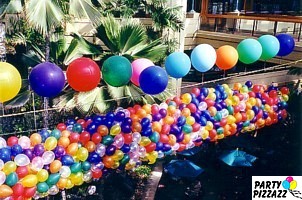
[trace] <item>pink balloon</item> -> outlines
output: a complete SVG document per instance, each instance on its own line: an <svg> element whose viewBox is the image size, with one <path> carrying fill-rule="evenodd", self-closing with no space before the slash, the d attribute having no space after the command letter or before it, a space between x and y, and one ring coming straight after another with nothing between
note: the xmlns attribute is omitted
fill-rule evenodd
<svg viewBox="0 0 302 200"><path fill-rule="evenodd" d="M140 58L132 62L131 67L132 65L132 75L130 81L131 79L131 82L138 86L139 86L139 77L142 71L148 67L153 66L154 66L154 63L148 59L144 58Z"/></svg>
<svg viewBox="0 0 302 200"><path fill-rule="evenodd" d="M293 182L293 177L290 176L285 179L290 183L292 180Z"/></svg>

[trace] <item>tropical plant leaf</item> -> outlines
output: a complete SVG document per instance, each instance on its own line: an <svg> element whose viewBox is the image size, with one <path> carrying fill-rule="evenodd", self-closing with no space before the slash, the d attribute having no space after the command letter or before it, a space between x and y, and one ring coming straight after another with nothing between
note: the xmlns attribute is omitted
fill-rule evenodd
<svg viewBox="0 0 302 200"><path fill-rule="evenodd" d="M301 76L302 74L302 66L298 66L296 67L291 67L288 72L287 74L292 75L296 75Z"/></svg>
<svg viewBox="0 0 302 200"><path fill-rule="evenodd" d="M27 54L22 54L22 61L27 65L25 66L29 66L33 67L42 62L43 62L41 57L38 56L34 51L30 50Z"/></svg>
<svg viewBox="0 0 302 200"><path fill-rule="evenodd" d="M115 102L111 101L106 101L111 98L110 97L108 92L105 87L105 86L99 88L99 91L95 100L93 108L93 112L96 113L104 113L109 110L112 110L115 105Z"/></svg>
<svg viewBox="0 0 302 200"><path fill-rule="evenodd" d="M90 91L86 92L80 92L75 95L76 106L77 110L83 114L89 113L92 109L93 107L97 96L100 91L100 90L98 87Z"/></svg>
<svg viewBox="0 0 302 200"><path fill-rule="evenodd" d="M63 32L58 32L60 33L53 34L51 38L50 45L50 57L53 62L60 65L61 63L62 65L62 60L64 59L65 53L66 44L66 40L64 36Z"/></svg>
<svg viewBox="0 0 302 200"><path fill-rule="evenodd" d="M165 57L165 53L167 49L168 46L163 44L162 43L162 39L160 38L156 40L155 40L148 44L146 44L140 47L140 49L138 49L137 47L136 52L132 52L133 59L134 58L143 58L141 57L147 58L153 61L154 62L156 62L160 60L164 57Z"/></svg>
<svg viewBox="0 0 302 200"><path fill-rule="evenodd" d="M5 105L5 109L9 109L21 107L25 105L30 99L31 93L29 90L27 90L19 94L11 101Z"/></svg>
<svg viewBox="0 0 302 200"><path fill-rule="evenodd" d="M141 89L133 84L132 84L128 86L127 87L129 91L126 95L130 96L131 100L134 102L140 102L142 99L144 93L143 93Z"/></svg>
<svg viewBox="0 0 302 200"><path fill-rule="evenodd" d="M67 65L75 59L83 56L84 55L99 55L103 52L102 51L101 47L98 46L91 43L86 40L81 36L77 34L73 34L73 39L70 44L66 52L66 54L63 62L65 66L66 65Z"/></svg>
<svg viewBox="0 0 302 200"><path fill-rule="evenodd" d="M112 101L116 101L119 106L121 104L119 103L123 100L122 99L125 95L125 86L119 87L115 87L108 85L107 84L107 89Z"/></svg>
<svg viewBox="0 0 302 200"><path fill-rule="evenodd" d="M61 110L71 110L75 108L76 106L74 97L75 93L75 91L71 89L65 92L65 94L59 96L53 99L53 107L59 108Z"/></svg>
<svg viewBox="0 0 302 200"><path fill-rule="evenodd" d="M61 25L64 16L62 11L55 1L45 0L29 0L28 2L28 6L26 6L26 12L28 21L32 27L42 34L45 35L49 34L53 28L58 27Z"/></svg>
<svg viewBox="0 0 302 200"><path fill-rule="evenodd" d="M69 10L69 14L74 16L76 18L80 18L78 19L84 18L88 18L92 23L94 25L98 24L100 20L102 15L101 14L94 6L91 2L90 0L70 0L69 3L70 5Z"/></svg>
<svg viewBox="0 0 302 200"><path fill-rule="evenodd" d="M113 16L108 15L108 16L102 18L100 25L96 27L96 36L101 40L102 40L105 45L109 48L112 53L119 53L119 49L120 45L119 46L120 33L121 29L120 28L120 23L116 20L115 20Z"/></svg>
<svg viewBox="0 0 302 200"><path fill-rule="evenodd" d="M23 11L22 2L21 0L10 0L10 1L7 5L5 11L6 14L12 14L21 13Z"/></svg>
<svg viewBox="0 0 302 200"><path fill-rule="evenodd" d="M120 53L125 54L127 54L132 55L131 50L136 48L138 46L142 45L146 42L147 38L145 27L141 24L140 23L136 23L133 21L131 22L129 24L129 22L125 25L121 27L119 47L120 51Z"/></svg>

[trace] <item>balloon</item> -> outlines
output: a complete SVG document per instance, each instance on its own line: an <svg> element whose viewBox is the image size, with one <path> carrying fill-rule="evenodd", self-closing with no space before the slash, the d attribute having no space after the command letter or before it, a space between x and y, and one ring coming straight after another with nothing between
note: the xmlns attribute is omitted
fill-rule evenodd
<svg viewBox="0 0 302 200"><path fill-rule="evenodd" d="M260 59L265 60L265 61L270 59L277 55L280 49L280 44L278 40L275 36L269 35L264 35L258 38L258 43L259 41L262 47L262 53Z"/></svg>
<svg viewBox="0 0 302 200"><path fill-rule="evenodd" d="M76 155L79 160L81 161L85 161L88 157L89 152L88 151L86 148L82 147L80 148L79 148Z"/></svg>
<svg viewBox="0 0 302 200"><path fill-rule="evenodd" d="M21 184L25 187L33 187L37 185L38 181L37 176L32 174L26 176L21 180Z"/></svg>
<svg viewBox="0 0 302 200"><path fill-rule="evenodd" d="M191 62L189 57L188 55L182 52L174 52L167 57L165 63L165 68L167 72L171 77L176 78L181 78L188 74L188 73L190 70L191 66Z"/></svg>
<svg viewBox="0 0 302 200"><path fill-rule="evenodd" d="M34 146L41 143L42 142L42 138L40 134L36 133L35 133L31 135L30 138L31 145Z"/></svg>
<svg viewBox="0 0 302 200"><path fill-rule="evenodd" d="M22 184L20 183L15 184L12 188L13 192L13 196L17 197L18 196L22 196L24 192L24 188Z"/></svg>
<svg viewBox="0 0 302 200"><path fill-rule="evenodd" d="M9 161L5 163L3 168L3 172L7 175L13 172L15 172L17 167L16 166L15 162L11 161Z"/></svg>
<svg viewBox="0 0 302 200"><path fill-rule="evenodd" d="M1 185L5 182L6 178L6 174L2 171L0 171L0 185Z"/></svg>
<svg viewBox="0 0 302 200"><path fill-rule="evenodd" d="M250 64L255 62L259 59L262 54L262 47L260 43L257 40L253 39L245 39L238 44L237 49L240 61L246 64Z"/></svg>
<svg viewBox="0 0 302 200"><path fill-rule="evenodd" d="M13 172L9 174L6 178L5 184L11 187L15 185L18 181L18 177L16 173L14 172Z"/></svg>
<svg viewBox="0 0 302 200"><path fill-rule="evenodd" d="M53 162L55 158L55 155L53 151L47 151L43 153L42 157L44 165L47 165Z"/></svg>
<svg viewBox="0 0 302 200"><path fill-rule="evenodd" d="M31 163L31 169L33 169L35 171L39 171L43 168L44 164L42 157L37 157L33 158L33 159Z"/></svg>
<svg viewBox="0 0 302 200"><path fill-rule="evenodd" d="M290 182L290 185L289 189L291 190L295 190L297 186L297 182L294 180Z"/></svg>
<svg viewBox="0 0 302 200"><path fill-rule="evenodd" d="M131 64L128 59L122 56L112 56L105 60L103 64L102 71L103 78L107 84L115 87L119 87L125 85L129 82L132 75L132 71Z"/></svg>
<svg viewBox="0 0 302 200"><path fill-rule="evenodd" d="M1 90L0 99L0 103L2 103L10 100L14 98L19 92L21 88L21 78L20 74L16 68L12 65L8 63L4 62L0 62L0 92Z"/></svg>
<svg viewBox="0 0 302 200"><path fill-rule="evenodd" d="M39 171L36 176L37 176L38 181L40 182L44 182L48 179L49 175L48 171L44 169L43 169Z"/></svg>
<svg viewBox="0 0 302 200"><path fill-rule="evenodd" d="M287 34L280 34L275 37L278 39L278 40L280 44L280 48L277 55L280 56L286 56L288 55L294 50L295 46L295 42L292 36L291 36Z"/></svg>
<svg viewBox="0 0 302 200"><path fill-rule="evenodd" d="M68 84L75 90L77 91L84 92L89 91L95 88L99 84L101 77L99 66L92 60L89 58L82 57L75 60L70 63L68 67L66 72L67 80Z"/></svg>
<svg viewBox="0 0 302 200"><path fill-rule="evenodd" d="M61 171L59 172L62 178L68 178L70 176L71 172L70 168L67 166L61 166L63 167L59 170Z"/></svg>
<svg viewBox="0 0 302 200"><path fill-rule="evenodd" d="M56 174L50 174L46 182L49 186L55 185L59 180L60 178L60 174L58 173L54 173Z"/></svg>
<svg viewBox="0 0 302 200"><path fill-rule="evenodd" d="M30 148L31 143L29 138L26 136L22 136L21 138L20 136L18 143L23 149L27 149Z"/></svg>
<svg viewBox="0 0 302 200"><path fill-rule="evenodd" d="M236 64L238 60L238 55L237 50L233 47L228 45L224 45L217 49L216 54L217 54L216 65L222 70L227 70L233 68Z"/></svg>
<svg viewBox="0 0 302 200"><path fill-rule="evenodd" d="M37 65L33 68L29 76L29 79L30 85L33 91L39 95L45 97L53 97L57 95L61 92L64 87L65 83L65 79L64 74L61 68L54 64L49 62L45 62Z"/></svg>
<svg viewBox="0 0 302 200"><path fill-rule="evenodd" d="M154 63L148 59L144 58L140 58L135 60L131 63L132 69L132 75L130 81L131 79L131 82L138 86L139 86L139 77L142 71L148 67L153 66L154 66Z"/></svg>
<svg viewBox="0 0 302 200"><path fill-rule="evenodd" d="M6 185L0 185L0 198L5 198L11 196L13 194L13 190L11 189L12 188Z"/></svg>
<svg viewBox="0 0 302 200"><path fill-rule="evenodd" d="M283 188L287 190L288 189L290 188L290 183L286 180L285 179L282 183Z"/></svg>
<svg viewBox="0 0 302 200"><path fill-rule="evenodd" d="M194 48L191 54L191 61L193 66L197 71L201 72L205 72L211 69L214 65L216 61L216 54L215 50L211 45L207 44L200 44Z"/></svg>
<svg viewBox="0 0 302 200"><path fill-rule="evenodd" d="M29 170L27 166L21 166L17 168L16 171L17 174L19 178L20 179L26 176L27 174L28 176Z"/></svg>
<svg viewBox="0 0 302 200"><path fill-rule="evenodd" d="M47 183L43 182L42 183L38 183L37 187L37 191L40 193L43 193L48 191L49 187Z"/></svg>
<svg viewBox="0 0 302 200"><path fill-rule="evenodd" d="M28 188L24 188L24 192L23 196L26 198L30 198L34 196L36 192L36 186Z"/></svg>
<svg viewBox="0 0 302 200"><path fill-rule="evenodd" d="M14 158L14 162L15 162L17 166L25 166L29 165L30 161L28 157L29 156L27 156L24 154L19 154Z"/></svg>
<svg viewBox="0 0 302 200"><path fill-rule="evenodd" d="M16 144L18 144L18 137L14 136L12 136L8 138L7 143L8 146L12 146ZM0 136L0 141L3 139L5 142L6 145L6 141L2 138ZM6 147L1 145L3 144L0 144L0 148L4 147ZM2 143L1 141L0 143Z"/></svg>
<svg viewBox="0 0 302 200"><path fill-rule="evenodd" d="M141 76L140 74L139 80L140 86L143 91L144 92L148 94L154 95L163 92L166 88L168 84L168 76L165 70L162 68L158 66L151 66L142 71Z"/></svg>
<svg viewBox="0 0 302 200"><path fill-rule="evenodd" d="M46 150L50 151L54 149L55 149L55 148L57 145L57 139L54 137L48 137L45 142L44 146Z"/></svg>
<svg viewBox="0 0 302 200"><path fill-rule="evenodd" d="M60 170L62 166L62 162L58 160L54 160L50 165L50 172L52 173L56 173L60 171L58 170ZM62 158L63 160L64 155Z"/></svg>

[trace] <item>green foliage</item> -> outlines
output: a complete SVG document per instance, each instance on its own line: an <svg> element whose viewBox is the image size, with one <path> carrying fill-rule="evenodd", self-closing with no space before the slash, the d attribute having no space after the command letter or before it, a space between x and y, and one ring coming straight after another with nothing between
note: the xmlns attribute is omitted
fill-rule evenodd
<svg viewBox="0 0 302 200"><path fill-rule="evenodd" d="M138 167L134 170L134 173L141 179L145 179L150 177L151 173L151 168L149 166L145 165L142 165Z"/></svg>

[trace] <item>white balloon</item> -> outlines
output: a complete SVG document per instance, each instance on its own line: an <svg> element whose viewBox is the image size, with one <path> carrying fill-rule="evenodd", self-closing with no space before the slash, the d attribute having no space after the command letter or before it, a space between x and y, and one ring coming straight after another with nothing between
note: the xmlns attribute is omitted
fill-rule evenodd
<svg viewBox="0 0 302 200"><path fill-rule="evenodd" d="M98 144L96 147L96 148L95 152L101 157L103 157L105 155L106 147L106 146L102 144Z"/></svg>
<svg viewBox="0 0 302 200"><path fill-rule="evenodd" d="M191 61L193 66L197 71L201 72L205 72L211 69L214 65L216 61L217 55L215 50L211 45L207 44L200 44L194 48L191 54Z"/></svg>
<svg viewBox="0 0 302 200"><path fill-rule="evenodd" d="M14 162L15 162L17 166L26 166L30 164L30 160L27 155L23 154L19 154L14 158Z"/></svg>
<svg viewBox="0 0 302 200"><path fill-rule="evenodd" d="M222 116L222 118L226 118L229 114L229 111L228 110L224 108L225 109L223 109L220 111Z"/></svg>
<svg viewBox="0 0 302 200"><path fill-rule="evenodd" d="M89 182L92 178L92 173L93 172L89 171L88 172L83 174L83 179L85 182Z"/></svg>
<svg viewBox="0 0 302 200"><path fill-rule="evenodd" d="M199 103L198 108L200 111L203 111L207 109L207 103L202 101L202 102Z"/></svg>
<svg viewBox="0 0 302 200"><path fill-rule="evenodd" d="M18 143L23 149L27 149L30 148L31 144L30 140L27 136L23 136L19 138Z"/></svg>
<svg viewBox="0 0 302 200"><path fill-rule="evenodd" d="M2 170L4 166L4 163L2 159L0 159L0 170Z"/></svg>
<svg viewBox="0 0 302 200"><path fill-rule="evenodd" d="M32 162L31 163L31 168L36 171L40 171L43 167L44 165L42 157L36 156L38 157L33 158Z"/></svg>
<svg viewBox="0 0 302 200"><path fill-rule="evenodd" d="M0 171L0 185L1 185L5 182L6 178L6 176L4 172L2 171Z"/></svg>
<svg viewBox="0 0 302 200"><path fill-rule="evenodd" d="M8 146L7 145L7 144L5 139L1 137L0 138L0 149Z"/></svg>
<svg viewBox="0 0 302 200"><path fill-rule="evenodd" d="M52 195L56 195L59 191L59 188L55 185L53 185L53 186L49 188L48 193L48 194Z"/></svg>
<svg viewBox="0 0 302 200"><path fill-rule="evenodd" d="M53 151L45 151L42 156L44 166L45 165L47 165L53 162L55 158L55 155Z"/></svg>
<svg viewBox="0 0 302 200"><path fill-rule="evenodd" d="M62 178L68 178L70 176L71 172L70 168L67 166L62 166L62 167L59 172Z"/></svg>

